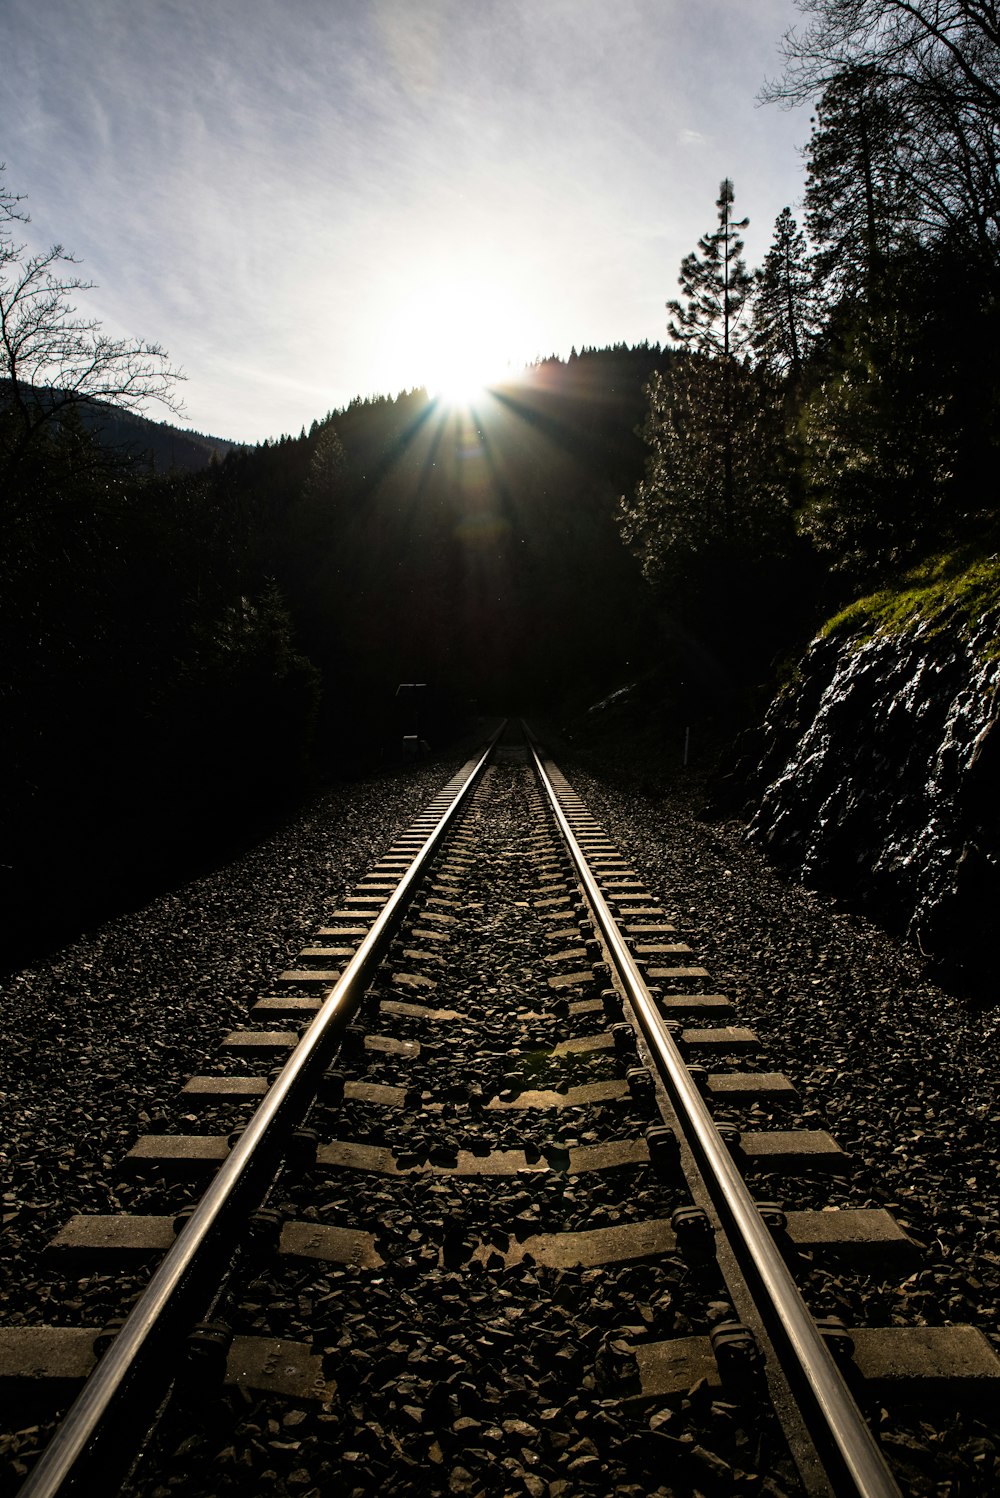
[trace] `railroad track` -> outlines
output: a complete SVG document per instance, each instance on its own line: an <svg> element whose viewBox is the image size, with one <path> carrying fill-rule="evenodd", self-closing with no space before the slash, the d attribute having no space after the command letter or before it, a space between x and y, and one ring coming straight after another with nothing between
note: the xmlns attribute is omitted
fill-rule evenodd
<svg viewBox="0 0 1000 1498"><path fill-rule="evenodd" d="M109 1306L139 1294L130 1318L104 1327L72 1325L72 1311L45 1327L0 1327L0 1379L11 1410L46 1423L81 1388L22 1489L25 1498L68 1493L470 1493L898 1493L878 1436L906 1433L936 1409L996 1399L1000 1367L982 1335L968 1328L831 1326L810 1315L829 1272L867 1284L906 1277L920 1261L914 1243L852 1185L852 1163L823 1132L786 1126L798 1100L789 1079L747 1066L757 1047L637 874L626 866L548 759L514 729L456 777L348 897L221 1048L217 1068L185 1085L174 1131L141 1138L122 1165L132 1189L130 1214L71 1218L49 1246L53 1305L71 1304L81 1275L107 1280Z"/></svg>

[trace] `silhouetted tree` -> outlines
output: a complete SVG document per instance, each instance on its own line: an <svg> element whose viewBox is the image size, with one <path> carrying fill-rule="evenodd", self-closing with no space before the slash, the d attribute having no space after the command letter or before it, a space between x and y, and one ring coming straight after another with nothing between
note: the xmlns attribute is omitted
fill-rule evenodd
<svg viewBox="0 0 1000 1498"><path fill-rule="evenodd" d="M764 98L803 102L810 99L836 75L849 67L875 65L889 68L897 77L916 80L933 75L944 58L953 62L968 99L987 112L1000 109L1000 15L995 4L982 0L795 0L800 11L813 18L804 30L793 28L784 34L782 50L786 65L785 76L764 88Z"/></svg>
<svg viewBox="0 0 1000 1498"><path fill-rule="evenodd" d="M757 359L775 374L788 374L793 386L797 383L817 330L817 312L814 279L805 238L792 216L790 208L785 207L776 220L772 245L762 266L755 274L752 313L751 343Z"/></svg>
<svg viewBox="0 0 1000 1498"><path fill-rule="evenodd" d="M740 234L750 221L733 219L734 188L731 179L723 179L717 204L719 227L701 237L697 248L682 260L679 282L686 299L668 301L670 336L693 353L708 357L708 362L695 366L707 410L720 413L718 421L709 421L703 430L716 433L715 443L700 446L699 460L712 466L717 462L721 470L721 512L712 520L730 534L736 521L736 401L746 393L745 386L736 382L737 356L748 346L749 328L744 317L753 283L742 256L744 246ZM670 375L666 375L666 389L661 388L650 402L653 425L646 430L647 441L656 449L655 414L670 404ZM691 371L681 376L678 370L678 400L685 402ZM708 387L714 383L719 388L712 394Z"/></svg>
<svg viewBox="0 0 1000 1498"><path fill-rule="evenodd" d="M963 280L966 263L936 247L895 254L884 266L878 290L856 306L838 309L799 416L801 496L798 525L834 569L864 586L925 551L970 533L996 505L996 434L990 411L998 397L1000 375L993 352L1000 315L997 281L979 277Z"/></svg>
<svg viewBox="0 0 1000 1498"><path fill-rule="evenodd" d="M313 445L308 474L303 492L305 498L319 502L329 501L337 492L343 477L346 458L343 445L332 417L328 417L320 427L315 426L312 435Z"/></svg>
<svg viewBox="0 0 1000 1498"><path fill-rule="evenodd" d="M753 284L742 256L744 245L739 233L750 223L748 217L738 221L733 218L734 188L731 179L723 179L718 200L719 227L700 238L697 249L682 260L679 281L685 300L671 300L667 305L672 317L668 325L670 336L684 347L697 352L727 357L737 354L747 341L743 315Z"/></svg>
<svg viewBox="0 0 1000 1498"><path fill-rule="evenodd" d="M154 399L175 412L180 408L175 389L181 374L170 367L160 346L137 339L115 339L102 332L100 321L80 316L74 303L78 294L94 288L70 269L78 262L58 244L34 255L14 238L15 225L29 222L19 197L0 184L0 475L9 499L16 504L21 470L41 453L49 475L66 450L58 432L71 411L99 400L135 412ZM97 457L97 450L90 443L76 449L77 460Z"/></svg>
<svg viewBox="0 0 1000 1498"><path fill-rule="evenodd" d="M957 239L978 255L991 250L1000 242L1000 155L997 136L1000 123L1000 14L995 4L974 0L797 0L800 11L812 18L806 28L789 30L784 39L785 75L765 87L763 98L800 103L822 95L846 78L875 80L881 101L890 98L897 120L905 121L904 173L913 221L922 237Z"/></svg>
<svg viewBox="0 0 1000 1498"><path fill-rule="evenodd" d="M787 571L796 545L788 497L790 458L787 441L783 370L802 358L803 322L800 253L791 214L778 222L784 239L769 264L755 320L748 316L753 281L743 261L740 234L748 220L733 220L733 183L722 182L718 202L719 224L682 263L681 284L687 300L670 302L670 335L684 345L664 370L655 373L647 388L649 405L643 435L648 450L644 478L620 500L619 523L624 537L661 602L682 628L726 653L737 677L757 670L775 641L774 597L788 595ZM770 355L754 364L751 353L755 337Z"/></svg>
<svg viewBox="0 0 1000 1498"><path fill-rule="evenodd" d="M858 297L872 289L887 258L914 237L914 217L907 136L909 123L891 83L871 67L852 67L830 81L819 100L806 155L808 171L805 195L806 225L815 250L814 265L819 283L831 304L844 296Z"/></svg>
<svg viewBox="0 0 1000 1498"><path fill-rule="evenodd" d="M646 577L663 596L685 589L696 575L698 588L710 586L707 569L695 565L699 557L720 558L725 551L749 559L781 546L790 531L782 480L783 420L779 385L762 369L754 369L746 361L733 362L728 382L721 380L719 362L706 354L679 355L666 375L656 375L649 385L649 411L644 431L649 453L645 475L634 494L621 500L624 537L640 560ZM731 459L728 469L720 457L727 449Z"/></svg>
<svg viewBox="0 0 1000 1498"><path fill-rule="evenodd" d="M994 485L982 479L996 468L993 410L1000 384L995 334L1000 308L1000 11L977 0L797 0L810 24L784 37L785 74L765 90L765 97L791 103L816 98L817 109L807 150L806 220L822 298L822 332L801 383L797 426L799 527L832 568L865 586L912 557L973 533L996 508Z"/></svg>

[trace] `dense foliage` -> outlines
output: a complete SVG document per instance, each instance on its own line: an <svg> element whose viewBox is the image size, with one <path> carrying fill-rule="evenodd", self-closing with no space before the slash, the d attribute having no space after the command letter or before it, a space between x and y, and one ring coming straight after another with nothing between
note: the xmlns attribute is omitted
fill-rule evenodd
<svg viewBox="0 0 1000 1498"><path fill-rule="evenodd" d="M779 635L814 627L831 605L930 553L995 534L999 371L996 332L1000 307L1000 36L991 7L965 0L797 0L810 23L785 37L786 73L764 92L772 101L814 103L812 130L805 154L804 231L786 207L777 220L772 246L749 291L733 220L733 183L721 184L718 226L680 266L686 304L670 301L670 336L685 353L651 383L645 433L648 450L645 478L622 498L620 524L665 610L691 621L719 650L735 639L761 662L778 639L766 626L776 587L784 603Z"/></svg>

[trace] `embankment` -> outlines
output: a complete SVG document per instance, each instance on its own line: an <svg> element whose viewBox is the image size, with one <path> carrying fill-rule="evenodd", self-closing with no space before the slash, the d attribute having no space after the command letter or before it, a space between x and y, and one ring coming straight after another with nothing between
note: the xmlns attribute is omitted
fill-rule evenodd
<svg viewBox="0 0 1000 1498"><path fill-rule="evenodd" d="M812 887L828 890L916 944L925 955L969 978L982 978L995 964L995 929L1000 896L1000 565L991 557L971 567L947 560L908 580L909 587L863 600L830 623L813 642L792 680L774 701L761 728L743 742L739 766L722 781L723 798L749 820L749 839L797 879Z"/></svg>

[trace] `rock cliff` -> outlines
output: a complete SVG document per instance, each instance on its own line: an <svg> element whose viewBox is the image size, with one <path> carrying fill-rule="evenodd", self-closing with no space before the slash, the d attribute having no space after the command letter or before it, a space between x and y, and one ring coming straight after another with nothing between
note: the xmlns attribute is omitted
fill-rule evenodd
<svg viewBox="0 0 1000 1498"><path fill-rule="evenodd" d="M1000 617L993 611L976 619L954 608L932 617L916 614L906 625L872 631L868 620L814 641L795 678L774 702L762 727L745 747L736 779L746 792L750 839L807 885L828 890L910 939L929 957L972 978L995 966L995 929L1000 908L1000 661L997 657Z"/></svg>

